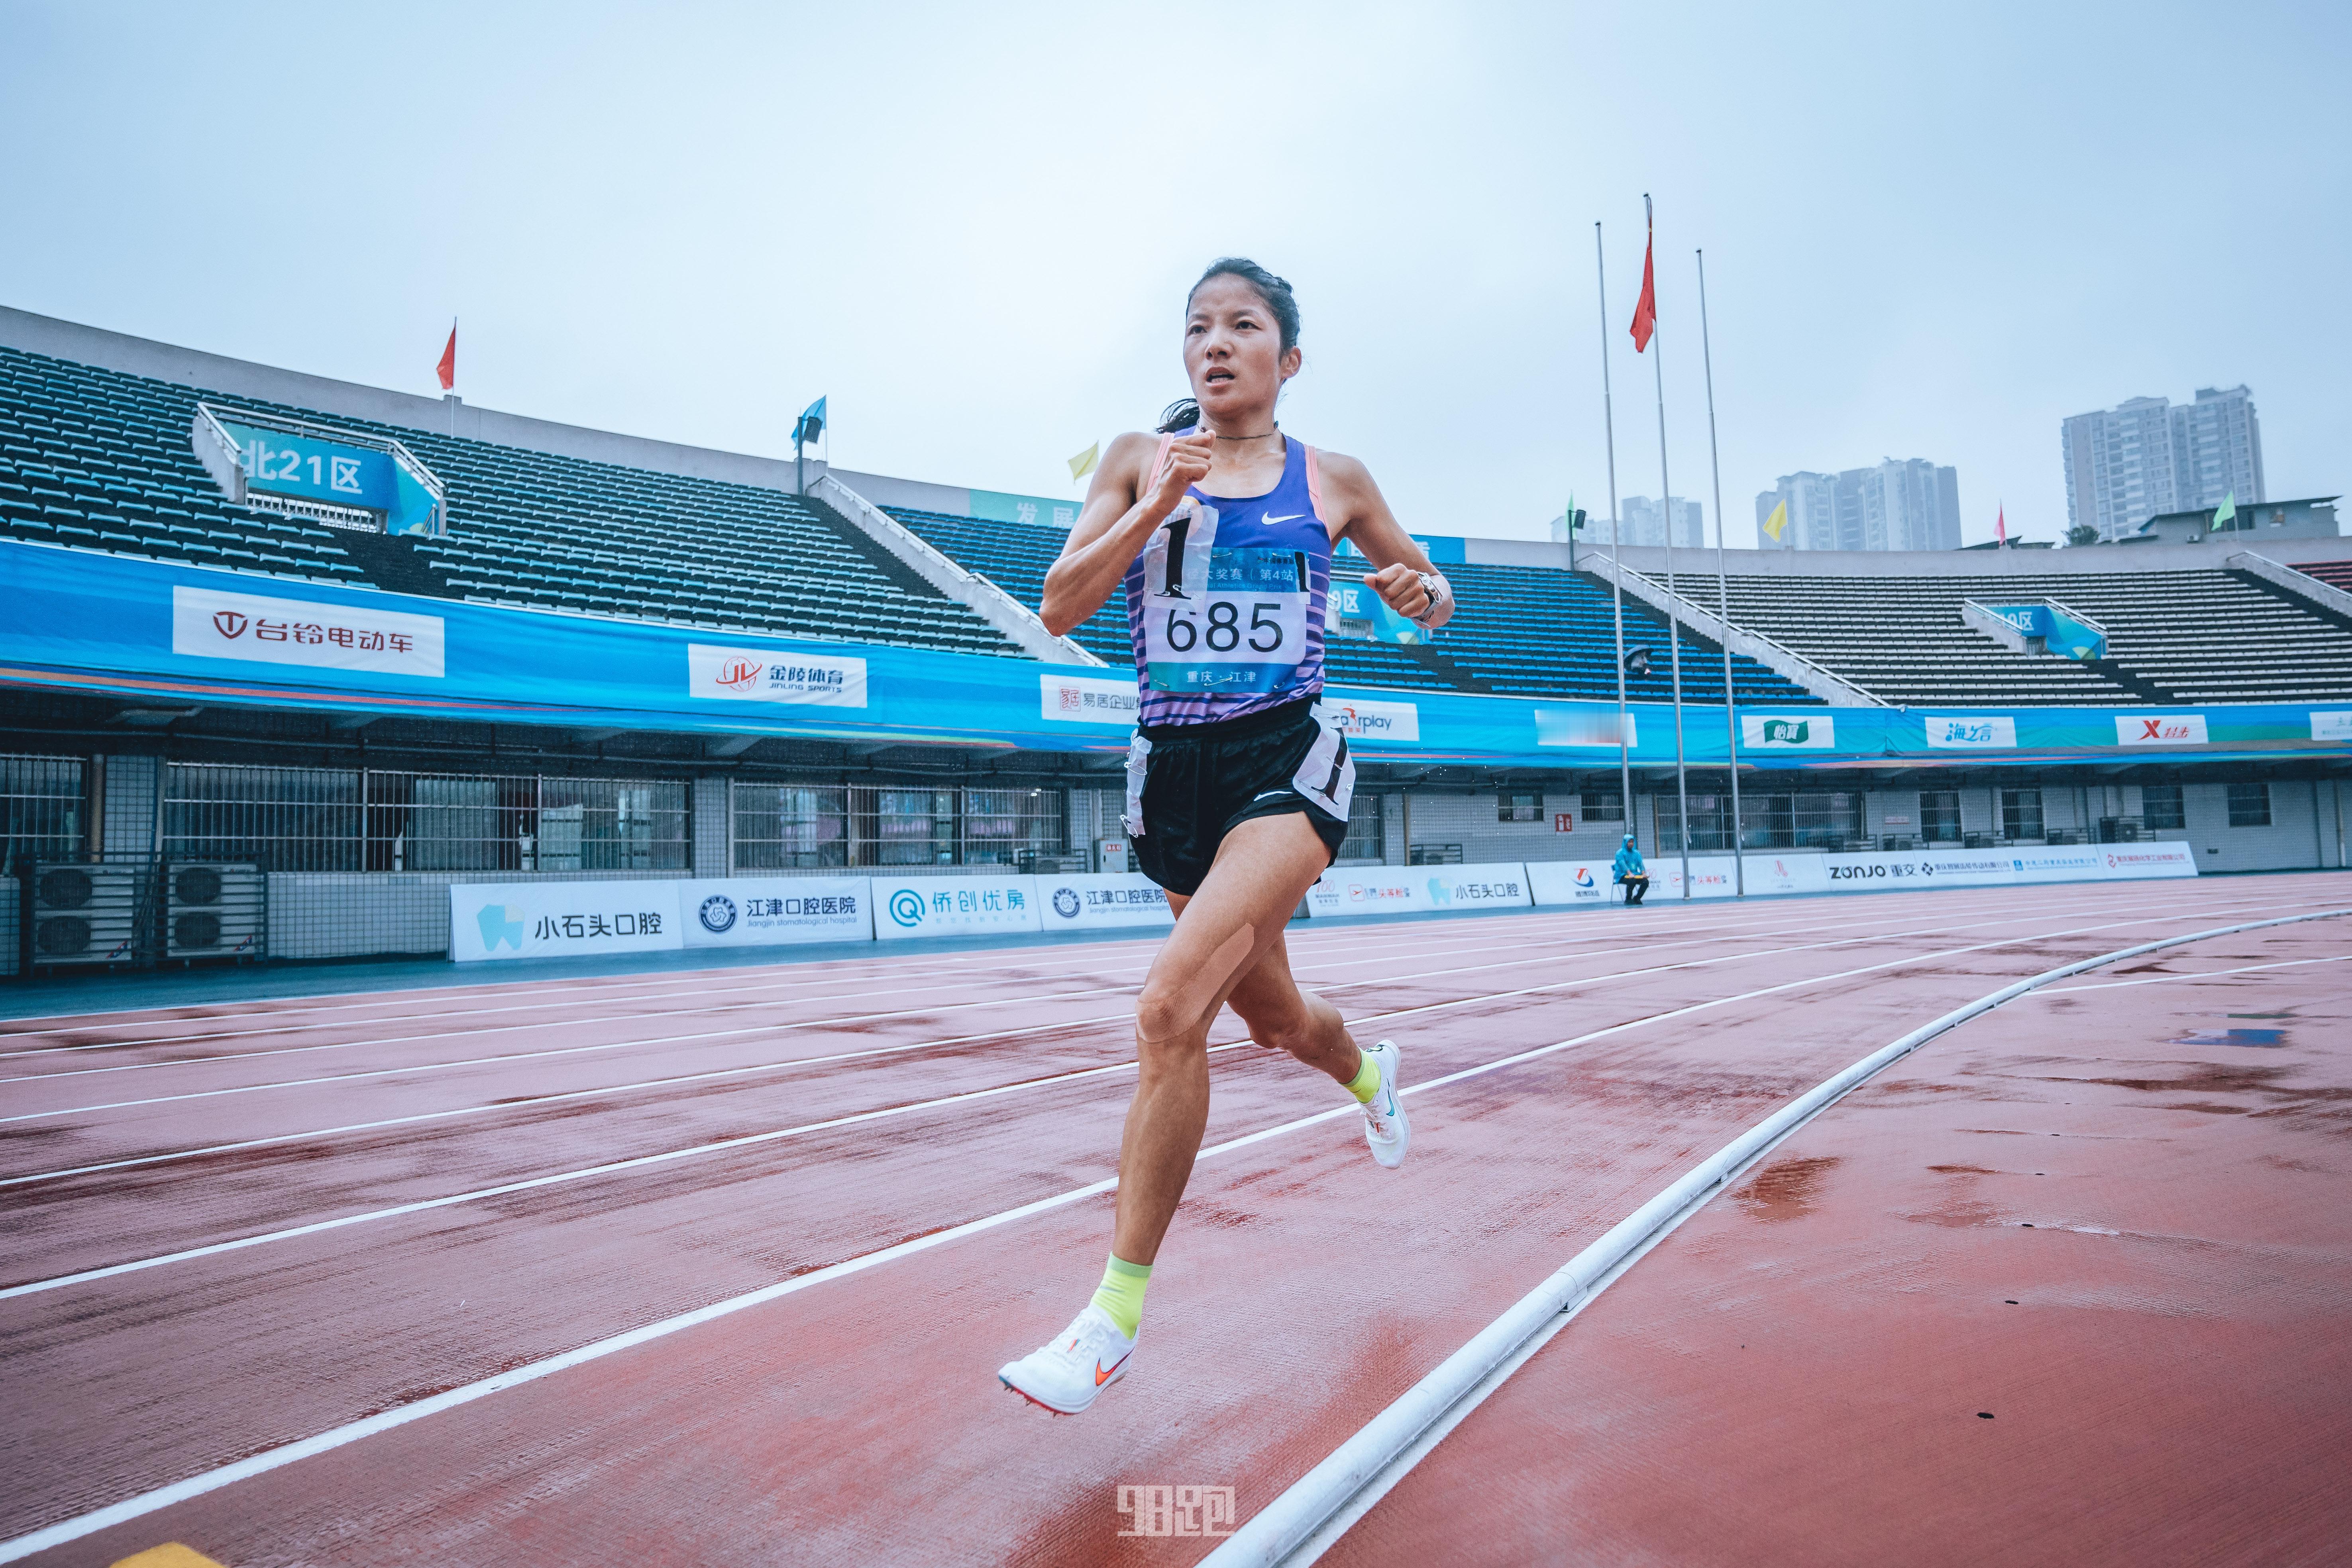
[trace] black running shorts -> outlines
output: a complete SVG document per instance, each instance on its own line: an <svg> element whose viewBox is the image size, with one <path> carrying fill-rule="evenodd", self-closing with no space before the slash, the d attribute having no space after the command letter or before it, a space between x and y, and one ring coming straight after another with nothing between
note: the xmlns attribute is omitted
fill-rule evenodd
<svg viewBox="0 0 2352 1568"><path fill-rule="evenodd" d="M1307 699L1239 718L1202 724L1143 727L1129 755L1129 849L1139 869L1162 889L1188 897L1200 888L1226 835L1242 821L1297 812L1305 814L1334 859L1347 832L1347 808L1352 794L1354 767L1339 731L1314 712L1315 698Z"/></svg>

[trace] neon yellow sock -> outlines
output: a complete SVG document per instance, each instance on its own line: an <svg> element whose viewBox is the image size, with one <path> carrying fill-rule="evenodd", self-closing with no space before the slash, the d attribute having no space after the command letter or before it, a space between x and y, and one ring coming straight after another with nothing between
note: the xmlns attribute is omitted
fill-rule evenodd
<svg viewBox="0 0 2352 1568"><path fill-rule="evenodd" d="M1367 1103L1379 1092L1381 1079L1377 1061L1367 1052L1361 1052L1359 1073L1345 1086L1360 1103Z"/></svg>
<svg viewBox="0 0 2352 1568"><path fill-rule="evenodd" d="M1108 1257L1102 1281L1092 1298L1092 1304L1104 1311L1129 1339L1138 1331L1151 1266L1129 1263L1113 1254Z"/></svg>

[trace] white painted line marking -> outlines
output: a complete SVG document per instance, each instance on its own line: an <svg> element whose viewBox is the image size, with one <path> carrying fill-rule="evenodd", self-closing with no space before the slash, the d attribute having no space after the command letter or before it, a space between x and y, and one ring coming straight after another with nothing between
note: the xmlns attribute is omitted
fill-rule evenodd
<svg viewBox="0 0 2352 1568"><path fill-rule="evenodd" d="M2042 984L2142 954L2252 930L2352 914L2352 909L2337 909L2226 926L2159 940L2073 963L2011 984L1937 1018L1826 1079L1703 1161L1530 1291L1237 1530L1203 1560L1204 1568L1274 1568L1313 1563L1444 1435L1432 1428L1457 1424L1507 1373L1503 1363L1524 1363L1531 1339L1559 1329L1631 1261L1816 1116L1885 1068L1946 1032Z"/></svg>
<svg viewBox="0 0 2352 1568"><path fill-rule="evenodd" d="M13 1562L250 1478L555 1373L794 1293L816 1284L841 1278L974 1234L1115 1190L1116 1177L1106 1179L847 1260L602 1340L582 1347L336 1427L327 1432L289 1443L23 1535L0 1543L0 1563ZM2021 940L2010 937L2002 942L1979 944L1938 953L1915 954L1832 975L1786 983L1734 996L1696 1004L1649 1017L1621 1024L1406 1087L1401 1094L1417 1094L1546 1057L1586 1041L1740 1001L1909 963L1928 962ZM2160 941L2069 966L1994 994L1997 1000L2022 991L2043 978L2057 977L2123 957L2231 931L2322 918L2352 911L2332 910L2320 914L2304 914ZM1358 1107L1347 1104L1238 1137L1201 1151L1198 1159L1213 1158L1341 1117L1358 1114ZM1609 1233L1617 1237L1699 1174L1696 1172ZM1958 1021L1995 1003L1981 1001L1946 1017ZM2094 926L2040 933L2040 940L2108 927ZM1746 1136L1743 1143L1797 1108L1794 1104ZM1874 1056L1829 1082L1837 1084L1879 1058ZM1440 1373L1462 1359L1470 1346L1439 1368ZM1493 1325L1471 1345L1496 1332ZM1648 1225L1643 1236L1657 1229L1660 1222ZM1824 1085L1805 1098L1809 1100L1831 1086ZM980 1093L1004 1092L1015 1085ZM2149 923L2145 920L2110 924ZM1877 1055L1893 1060L1887 1049ZM1514 1315L1528 1304L1524 1299ZM1778 1142L1786 1131L1769 1142ZM1226 1544L1243 1538L1238 1534Z"/></svg>

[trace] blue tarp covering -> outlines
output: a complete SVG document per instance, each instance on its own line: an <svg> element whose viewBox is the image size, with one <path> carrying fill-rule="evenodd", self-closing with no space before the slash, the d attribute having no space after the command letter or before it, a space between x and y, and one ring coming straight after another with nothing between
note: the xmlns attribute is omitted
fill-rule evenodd
<svg viewBox="0 0 2352 1568"><path fill-rule="evenodd" d="M1070 751L1123 749L1133 710L1132 671L866 645L788 639L469 604L194 568L94 552L0 541L6 614L0 617L0 684L104 693L154 703L324 710L519 723ZM2091 709L1743 708L1741 762L1779 769L2352 756L2352 704ZM1613 703L1331 687L1331 702L1356 710L1353 747L1368 759L1598 769L1616 763ZM1723 710L1693 706L1684 710L1685 752L1693 763L1720 765L1727 751ZM1634 703L1637 763L1670 765L1675 753L1672 707Z"/></svg>

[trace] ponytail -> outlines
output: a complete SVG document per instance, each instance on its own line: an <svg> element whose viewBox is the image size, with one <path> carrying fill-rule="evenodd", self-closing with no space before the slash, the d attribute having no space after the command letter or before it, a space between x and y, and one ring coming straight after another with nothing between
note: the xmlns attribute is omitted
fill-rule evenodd
<svg viewBox="0 0 2352 1568"><path fill-rule="evenodd" d="M1167 434L1198 426L1201 417L1199 406L1194 399L1188 397L1177 400L1164 410L1155 433Z"/></svg>

